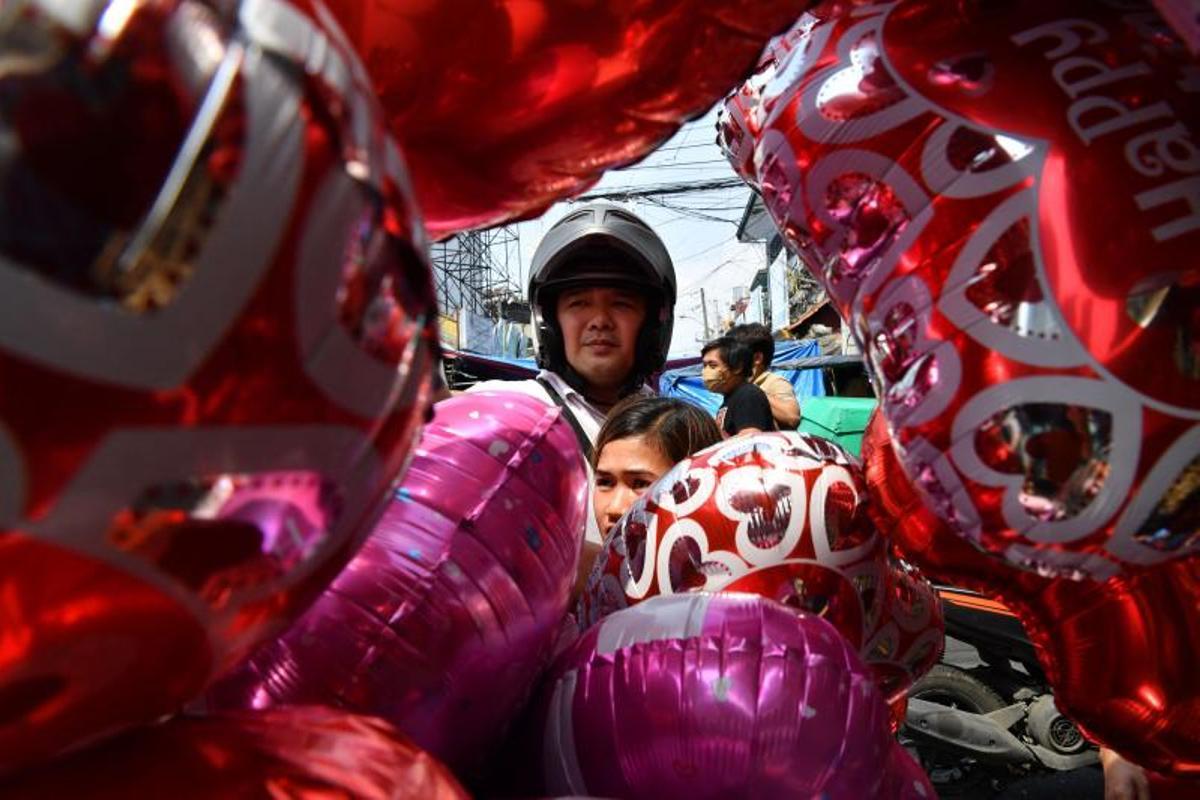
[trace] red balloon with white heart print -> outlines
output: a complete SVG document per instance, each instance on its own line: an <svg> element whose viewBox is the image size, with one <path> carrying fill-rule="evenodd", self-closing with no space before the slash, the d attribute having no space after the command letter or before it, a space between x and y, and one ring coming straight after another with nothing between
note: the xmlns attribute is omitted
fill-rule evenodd
<svg viewBox="0 0 1200 800"><path fill-rule="evenodd" d="M754 593L828 619L867 660L883 663L881 685L890 700L909 686L923 663L937 659L942 643L941 618L931 588L923 595L909 583L902 586L866 511L865 489L857 462L839 446L820 437L794 432L778 432L733 439L710 447L677 465L647 490L609 533L589 577L577 617L585 629L610 613L653 596L700 590Z"/></svg>
<svg viewBox="0 0 1200 800"><path fill-rule="evenodd" d="M1200 739L1194 731L1200 712L1200 616L1200 559L1180 559L1102 582L1039 575L1011 564L999 563L957 536L927 507L899 463L882 416L876 413L868 426L862 448L872 515L890 543L934 578L999 598L1019 616L1039 655L1059 708L1083 729L1090 738L1111 747L1135 762L1164 772L1200 778Z"/></svg>
<svg viewBox="0 0 1200 800"><path fill-rule="evenodd" d="M1200 81L1185 48L1147 5L1082 2L947 3L903 0L890 4L839 3L820 6L788 85L777 92L761 130L754 159L765 202L792 247L824 284L872 363L881 404L904 467L936 514L959 534L1000 560L1047 574L1097 581L1200 553L1200 153Z"/></svg>
<svg viewBox="0 0 1200 800"><path fill-rule="evenodd" d="M0 772L132 723L157 719L200 691L211 676L281 629L333 576L358 545L405 460L425 413L435 333L430 273L398 150L387 138L362 68L325 23L283 0L219 4L172 0L154 3L31 3L0 21L0 50L22 56L0 75L0 138L9 143L0 174L0 533Z"/></svg>
<svg viewBox="0 0 1200 800"><path fill-rule="evenodd" d="M650 3L558 2L551 0L330 0L329 6L366 62L394 133L409 158L420 204L431 234L439 239L458 231L536 216L556 201L585 191L608 169L639 161L675 133L684 121L702 115L751 70L770 37L793 22L814 0L659 0Z"/></svg>
<svg viewBox="0 0 1200 800"><path fill-rule="evenodd" d="M941 603L934 588L916 566L889 556L884 585L884 601L879 620L861 650L863 657L871 667L885 696L893 703L905 697L908 689L938 662L944 647L945 623Z"/></svg>
<svg viewBox="0 0 1200 800"><path fill-rule="evenodd" d="M821 46L820 38L811 36L812 30L820 24L820 19L806 12L790 29L771 40L765 49L752 76L725 99L719 111L716 124L718 144L738 175L753 186L758 187L758 177L754 160L763 124L785 88L791 83L792 70L803 67L810 48Z"/></svg>

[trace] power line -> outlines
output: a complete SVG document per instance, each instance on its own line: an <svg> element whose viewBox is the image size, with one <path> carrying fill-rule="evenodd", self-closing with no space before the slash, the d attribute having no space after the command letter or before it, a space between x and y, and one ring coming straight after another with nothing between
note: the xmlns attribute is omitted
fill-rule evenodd
<svg viewBox="0 0 1200 800"><path fill-rule="evenodd" d="M643 186L619 187L600 192L592 192L576 198L570 202L589 202L599 200L630 200L636 198L657 197L719 190L747 186L741 178L732 177L702 181L690 181L654 184Z"/></svg>
<svg viewBox="0 0 1200 800"><path fill-rule="evenodd" d="M684 287L679 290L679 294L686 294L698 288L703 288L700 285L723 269L730 266L747 266L737 257L732 257L721 262L707 272L699 278L691 282L688 286Z"/></svg>
<svg viewBox="0 0 1200 800"><path fill-rule="evenodd" d="M732 220L705 213L702 211L685 206L673 204L655 197L643 198L648 202L668 210L676 211L690 217L711 221L738 225L740 220Z"/></svg>
<svg viewBox="0 0 1200 800"><path fill-rule="evenodd" d="M670 146L665 146L652 152L655 154L665 154L674 152L680 150L703 148L714 148L719 146L714 142L700 142L702 143L685 144Z"/></svg>
<svg viewBox="0 0 1200 800"><path fill-rule="evenodd" d="M705 248L695 253L690 254L678 260L677 263L685 263L731 242L736 240L733 236L722 240L715 244Z"/></svg>
<svg viewBox="0 0 1200 800"><path fill-rule="evenodd" d="M729 161L723 158L710 160L694 161L657 163L651 164L644 162L629 166L620 168L614 171L624 172L642 169L665 169L669 168L678 169L696 169L702 167L718 166L718 165L729 168Z"/></svg>

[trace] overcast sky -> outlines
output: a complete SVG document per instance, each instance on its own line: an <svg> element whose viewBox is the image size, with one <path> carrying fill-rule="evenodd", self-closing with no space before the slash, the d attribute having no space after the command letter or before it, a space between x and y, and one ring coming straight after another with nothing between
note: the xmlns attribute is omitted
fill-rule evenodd
<svg viewBox="0 0 1200 800"><path fill-rule="evenodd" d="M697 353L703 334L700 307L700 287L704 289L709 308L709 325L716 330L715 305L726 314L735 286L747 286L766 259L763 244L743 244L735 241L736 228L751 190L743 185L736 188L644 199L624 205L647 221L662 237L674 261L680 290L671 349L672 356ZM737 177L715 143L716 108L704 117L683 127L678 134L642 162L627 169L607 173L592 192L654 184L711 180ZM535 248L545 231L573 206L567 202L554 205L539 219L518 224L522 274L510 276L523 288Z"/></svg>

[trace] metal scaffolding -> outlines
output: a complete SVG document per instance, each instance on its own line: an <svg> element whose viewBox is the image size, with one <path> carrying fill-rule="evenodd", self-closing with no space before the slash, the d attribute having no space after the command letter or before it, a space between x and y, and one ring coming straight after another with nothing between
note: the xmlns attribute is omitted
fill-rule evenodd
<svg viewBox="0 0 1200 800"><path fill-rule="evenodd" d="M436 294L440 309L447 314L462 309L497 320L512 318L507 310L520 305L524 293L521 286L519 238L516 226L500 226L484 230L462 233L432 246L431 254L434 270Z"/></svg>

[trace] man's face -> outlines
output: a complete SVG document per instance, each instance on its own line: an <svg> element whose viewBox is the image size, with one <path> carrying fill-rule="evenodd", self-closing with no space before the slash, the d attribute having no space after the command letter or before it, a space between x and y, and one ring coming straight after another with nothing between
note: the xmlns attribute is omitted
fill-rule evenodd
<svg viewBox="0 0 1200 800"><path fill-rule="evenodd" d="M557 319L562 332L567 363L586 381L594 399L615 401L620 390L627 381L635 363L637 336L646 315L646 298L629 288L589 287L566 290L559 296L556 309Z"/></svg>
<svg viewBox="0 0 1200 800"><path fill-rule="evenodd" d="M719 349L712 349L702 355L702 380L709 391L724 394L736 387L736 378L723 359Z"/></svg>

